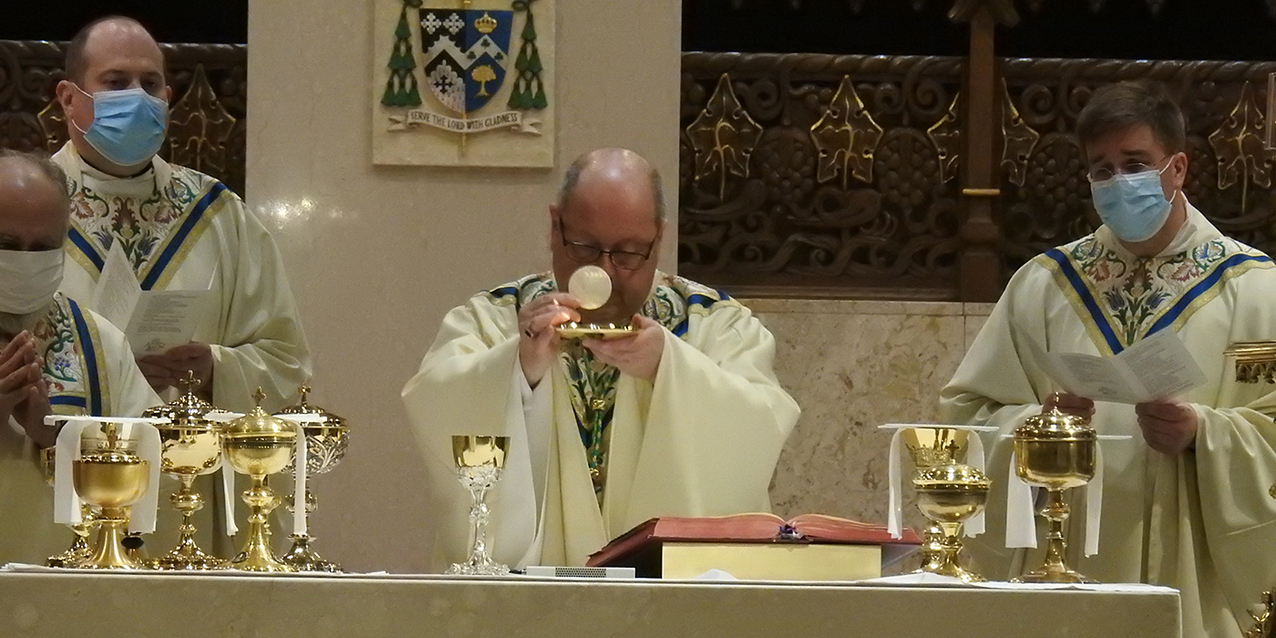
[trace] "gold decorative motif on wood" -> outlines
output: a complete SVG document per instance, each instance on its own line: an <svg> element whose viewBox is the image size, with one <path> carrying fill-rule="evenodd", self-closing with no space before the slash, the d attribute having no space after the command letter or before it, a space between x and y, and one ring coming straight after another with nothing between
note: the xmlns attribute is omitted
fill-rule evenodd
<svg viewBox="0 0 1276 638"><path fill-rule="evenodd" d="M1253 96L1249 81L1241 85L1238 101L1219 127L1209 135L1208 141L1215 154L1218 167L1217 185L1220 190L1230 189L1239 183L1241 187L1241 208L1247 208L1250 183L1265 190L1272 186L1271 170L1276 161L1276 151L1265 147L1263 136L1267 127L1264 115Z"/></svg>
<svg viewBox="0 0 1276 638"><path fill-rule="evenodd" d="M235 127L236 119L230 115L222 105L207 78L202 64L197 64L187 92L170 110L169 134L167 142L170 161L210 174L219 173L226 171L227 141Z"/></svg>
<svg viewBox="0 0 1276 638"><path fill-rule="evenodd" d="M958 174L962 132L960 126L960 112L959 107L960 93L957 93L944 116L936 123L927 129L927 136L935 147L938 155L939 161L940 180L944 183L955 178Z"/></svg>
<svg viewBox="0 0 1276 638"><path fill-rule="evenodd" d="M698 181L717 175L720 198L725 196L728 173L746 179L749 173L749 159L757 142L762 130L741 105L732 87L729 75L724 73L720 78L716 89L699 116L686 130L695 152L694 180Z"/></svg>
<svg viewBox="0 0 1276 638"><path fill-rule="evenodd" d="M820 183L831 181L840 175L843 190L847 188L851 176L865 183L872 183L874 153L884 130L875 122L857 93L849 76L844 76L838 89L821 119L812 126L810 135L818 153L817 178Z"/></svg>
<svg viewBox="0 0 1276 638"><path fill-rule="evenodd" d="M1002 106L1002 121L1001 126L1003 141L1003 150L1001 164L1007 171L1009 181L1020 187L1024 186L1027 175L1028 161L1039 140L1042 136L1024 121L1010 96L1008 89L1003 79Z"/></svg>

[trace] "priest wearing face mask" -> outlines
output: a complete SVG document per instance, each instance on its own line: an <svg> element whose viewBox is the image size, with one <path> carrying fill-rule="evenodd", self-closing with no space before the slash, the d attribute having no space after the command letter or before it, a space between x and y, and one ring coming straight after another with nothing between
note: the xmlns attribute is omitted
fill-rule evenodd
<svg viewBox="0 0 1276 638"><path fill-rule="evenodd" d="M0 149L0 424L0 547L0 563L15 561L37 563L65 548L69 536L52 522L52 495L35 460L36 450L53 446L57 429L43 424L48 414L86 414L110 416L137 416L160 401L138 369L122 333L104 319L56 291L61 281L65 254L62 248L69 221L69 201L62 172L47 159Z"/></svg>
<svg viewBox="0 0 1276 638"><path fill-rule="evenodd" d="M483 292L448 313L416 376L404 387L403 398L426 463L436 569L464 558L467 548L467 496L457 483L449 436L453 434L504 434L511 437L504 478L491 497L495 559L513 565L579 565L610 540L650 517L719 515L770 510L768 486L782 445L799 415L798 406L778 384L772 370L774 339L745 306L711 288L657 271L656 263L665 223L659 175L641 156L623 149L603 149L583 155L568 168L557 204L549 206L548 227L553 268ZM569 321L632 324L635 334L611 340L560 338L555 328ZM572 275L584 266L603 270L609 280L597 298L580 292Z"/></svg>
<svg viewBox="0 0 1276 638"><path fill-rule="evenodd" d="M220 408L242 410L251 406L253 388L264 387L270 404L286 401L309 376L309 352L280 256L267 230L234 193L208 175L169 163L157 156L165 140L172 89L166 83L163 53L142 25L129 18L107 17L87 25L75 37L67 50L66 79L57 85L57 99L65 113L70 141L53 157L68 175L73 204L64 290L73 297L90 300L110 250L122 250L143 290L211 290L212 299L191 343L138 359L139 366L157 392L172 387L191 369L201 381L199 391Z"/></svg>
<svg viewBox="0 0 1276 638"><path fill-rule="evenodd" d="M1176 103L1157 86L1125 82L1097 90L1078 118L1077 134L1088 164L1093 204L1104 224L1093 234L1040 255L1017 271L949 384L942 390L941 419L996 426L1006 435L1028 417L1056 407L1065 412L1090 417L1099 435L1130 435L1128 440L1102 440L1104 482L1099 554L1083 557L1084 499L1074 499L1068 535L1071 567L1103 582L1146 582L1181 589L1184 635L1190 638L1237 636L1251 623L1246 612L1276 580L1276 501L1267 491L1276 479L1276 387L1269 383L1238 384L1234 362L1222 354L1233 342L1276 339L1276 269L1268 255L1220 233L1186 198L1183 189L1188 172L1184 119ZM1133 405L1099 402L1060 391L1033 360L1026 338L1053 352L1113 355L1159 330L1175 330L1209 381L1178 396ZM988 532L970 544L983 574L999 580L1039 566L1040 553L1005 549L1005 481L996 481L989 502ZM993 438L992 471L1006 477L1011 445L1008 439Z"/></svg>

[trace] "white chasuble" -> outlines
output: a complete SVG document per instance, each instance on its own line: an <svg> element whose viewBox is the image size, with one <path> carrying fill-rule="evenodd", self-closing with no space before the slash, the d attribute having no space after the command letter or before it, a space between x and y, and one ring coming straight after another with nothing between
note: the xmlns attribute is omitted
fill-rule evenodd
<svg viewBox="0 0 1276 638"><path fill-rule="evenodd" d="M1174 398L1192 404L1199 422L1194 448L1173 457L1151 450L1144 440L1132 405L1097 402L1093 424L1100 435L1129 435L1129 440L1102 441L1105 476L1099 554L1083 558L1084 499L1074 493L1068 535L1070 566L1102 582L1143 582L1178 588L1182 593L1184 635L1190 638L1240 636L1239 622L1251 626L1245 609L1259 602L1261 592L1276 584L1276 501L1267 491L1276 480L1276 388L1267 383L1246 384L1235 381L1235 362L1222 353L1233 342L1276 339L1276 270L1269 256L1222 235L1189 203L1187 223L1167 249L1153 258L1139 258L1126 251L1105 226L1085 238L1042 254L1019 269L950 382L941 393L941 421L997 425L1001 432L984 436L992 451L989 472L995 478L988 503L987 534L967 542L983 575L1000 580L1038 567L1041 551L1005 550L1005 492L1011 444L1004 436L1040 409L1057 388L1032 359L1031 346L1018 341L1030 338L1047 351L1110 355L1159 330L1175 330L1208 378L1207 384Z"/></svg>
<svg viewBox="0 0 1276 638"><path fill-rule="evenodd" d="M114 178L84 163L70 142L52 157L67 173L73 206L63 291L80 301L91 299L109 251L118 241L144 290L210 290L212 298L193 339L211 345L214 361L212 403L220 408L243 412L255 405L250 395L259 386L265 389L267 410L285 406L309 376L310 355L278 250L267 230L239 197L217 181L201 173L154 158L151 169L134 178Z"/></svg>
<svg viewBox="0 0 1276 638"><path fill-rule="evenodd" d="M495 558L509 564L581 565L608 541L648 518L660 516L709 516L770 510L768 487L783 443L799 416L798 406L777 382L772 370L775 345L772 336L744 306L715 290L657 272L657 285L641 311L666 329L661 362L654 382L633 378L586 359L569 346L533 392L526 387L518 360L517 311L525 302L556 289L550 275L534 275L479 295L449 312L417 375L406 384L402 395L426 463L433 567L441 570L467 554L469 496L456 479L449 438L454 434L509 435L511 440L504 478L489 498L493 518L489 528ZM594 428L591 409L610 416ZM591 464L605 477L597 483L591 477Z"/></svg>

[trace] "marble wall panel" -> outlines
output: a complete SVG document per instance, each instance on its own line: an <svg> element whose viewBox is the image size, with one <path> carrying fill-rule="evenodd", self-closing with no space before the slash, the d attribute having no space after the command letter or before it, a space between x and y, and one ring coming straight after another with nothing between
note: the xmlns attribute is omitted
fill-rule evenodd
<svg viewBox="0 0 1276 638"><path fill-rule="evenodd" d="M887 516L887 454L890 435L877 427L889 422L935 422L938 392L952 375L992 304L789 300L745 300L771 330L777 340L776 373L804 410L782 453L770 490L775 513L786 516L815 512L884 523ZM920 516L909 509L904 520L912 525L920 525Z"/></svg>

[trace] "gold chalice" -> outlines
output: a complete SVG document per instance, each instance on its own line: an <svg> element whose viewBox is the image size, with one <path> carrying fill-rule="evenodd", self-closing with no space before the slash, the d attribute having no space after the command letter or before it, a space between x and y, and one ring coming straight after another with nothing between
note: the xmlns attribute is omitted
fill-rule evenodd
<svg viewBox="0 0 1276 638"><path fill-rule="evenodd" d="M69 526L75 535L70 547L62 553L48 557L45 566L63 568L72 567L91 556L92 550L87 540L93 527L92 510L87 504L81 504L81 522ZM54 483L56 451L56 446L45 448L40 451L40 465L44 478L51 487Z"/></svg>
<svg viewBox="0 0 1276 638"><path fill-rule="evenodd" d="M161 470L176 477L181 482L181 488L170 496L172 506L184 516L179 529L179 540L175 548L150 562L151 567L166 570L204 570L223 569L228 566L226 562L201 550L193 538L196 531L191 515L203 508L203 497L192 487L196 477L213 473L220 468L222 460L222 425L206 418L209 413L219 412L210 404L197 397L194 392L199 382L190 371L186 378L181 383L185 392L171 403L146 410L143 416L167 418L170 422L156 426L160 433L161 449Z"/></svg>
<svg viewBox="0 0 1276 638"><path fill-rule="evenodd" d="M90 569L138 569L144 567L128 556L121 542L128 524L130 506L140 500L149 485L149 463L137 455L137 441L120 439L114 423L104 422L100 428L106 438L87 437L81 438L81 457L73 461L72 479L76 494L84 501L98 509L93 519L100 529L91 555L86 559L71 566Z"/></svg>
<svg viewBox="0 0 1276 638"><path fill-rule="evenodd" d="M1095 476L1097 459L1097 434L1086 418L1064 413L1054 408L1049 412L1029 417L1013 434L1016 474L1028 485L1047 488L1049 495L1048 503L1039 513L1049 521L1045 559L1042 567L1015 579L1016 582L1047 582L1064 583L1095 582L1066 566L1066 544L1063 534L1063 524L1071 511L1063 496L1064 490L1085 485Z"/></svg>
<svg viewBox="0 0 1276 638"><path fill-rule="evenodd" d="M918 500L918 507L931 523L924 532L921 554L923 562L917 572L927 572L958 578L966 582L979 582L985 579L960 565L961 532L964 522L984 509L990 484L989 479L977 469L959 462L964 456L971 432L967 430L941 427L910 427L902 432L902 440L918 470L912 481Z"/></svg>
<svg viewBox="0 0 1276 638"><path fill-rule="evenodd" d="M230 563L230 567L246 571L261 572L293 572L294 568L277 560L269 544L270 532L268 514L279 505L280 499L267 484L268 475L280 472L288 465L296 440L296 433L292 425L266 413L259 404L266 397L259 387L254 395L257 405L247 415L231 422L224 431L222 444L225 458L237 473L250 475L253 485L243 493L242 499L251 507L248 538L242 550Z"/></svg>
<svg viewBox="0 0 1276 638"><path fill-rule="evenodd" d="M508 566L495 562L491 557L487 541L486 528L489 516L489 509L485 501L487 492L494 487L501 477L509 442L509 436L477 436L453 435L452 440L454 457L458 470L458 479L471 495L473 503L469 516L472 527L472 547L466 562L453 564L446 573L473 575L502 575L510 573Z"/></svg>
<svg viewBox="0 0 1276 638"><path fill-rule="evenodd" d="M327 473L344 457L348 446L348 428L344 419L316 406L307 404L307 395L312 389L304 384L299 389L301 396L300 404L282 409L276 416L307 415L319 417L318 421L301 423L306 439L307 451L306 467L307 477ZM293 542L291 547L280 560L302 571L341 572L340 566L322 558L310 548L309 544L314 538L308 534L294 534L289 537ZM304 499L304 511L293 515L307 517L316 509L316 500L307 483ZM292 511L294 498L285 501L285 507ZM288 467L296 463L294 455Z"/></svg>

